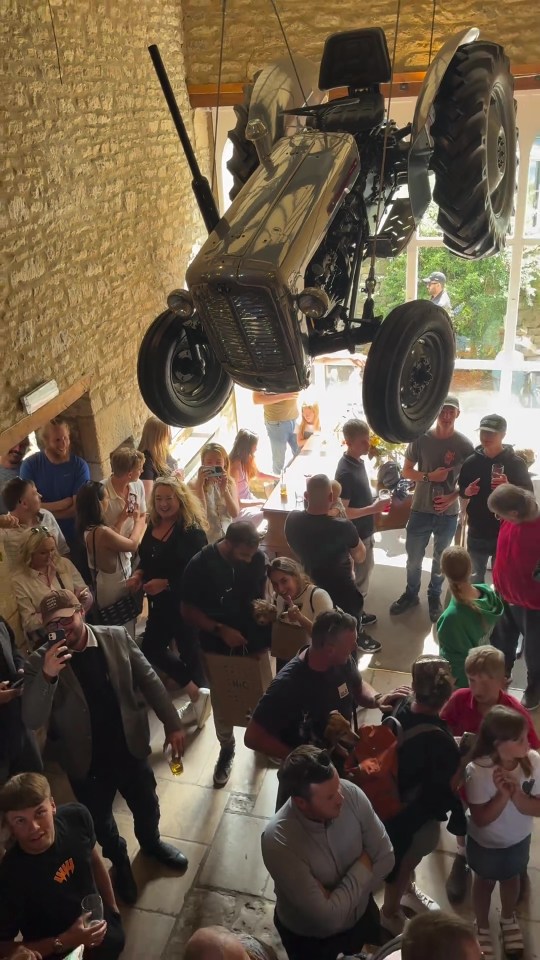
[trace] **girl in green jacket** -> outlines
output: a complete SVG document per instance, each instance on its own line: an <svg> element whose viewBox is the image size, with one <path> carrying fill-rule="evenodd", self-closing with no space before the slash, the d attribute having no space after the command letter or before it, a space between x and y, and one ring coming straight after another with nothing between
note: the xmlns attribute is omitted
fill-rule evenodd
<svg viewBox="0 0 540 960"><path fill-rule="evenodd" d="M464 667L465 658L473 647L488 643L494 625L503 612L503 602L492 587L482 583L474 585L470 583L472 568L470 556L465 549L459 546L450 546L443 551L441 559L441 570L447 578L452 598L437 622L437 629L441 656L450 662L456 682L456 688L467 687L468 682Z"/></svg>

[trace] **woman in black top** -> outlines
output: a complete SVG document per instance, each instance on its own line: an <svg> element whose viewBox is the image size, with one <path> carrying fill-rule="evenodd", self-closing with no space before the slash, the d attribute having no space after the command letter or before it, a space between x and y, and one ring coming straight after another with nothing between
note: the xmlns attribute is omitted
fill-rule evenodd
<svg viewBox="0 0 540 960"><path fill-rule="evenodd" d="M128 583L133 590L143 587L148 599L149 612L141 649L151 664L172 678L189 694L190 702L179 712L184 722L196 722L200 729L210 714L210 692L204 685L204 678L197 642L192 630L183 622L180 611L182 578L186 564L208 543L205 532L206 520L200 503L186 485L175 477L159 477L154 486L149 501L149 523L139 548L140 565ZM172 640L176 643L178 653L171 649Z"/></svg>
<svg viewBox="0 0 540 960"><path fill-rule="evenodd" d="M406 919L401 907L406 906L416 914L434 902L417 888L414 882L414 869L426 855L435 849L439 838L440 822L446 820L449 811L455 816L456 829L463 828L463 808L454 790L454 779L460 767L459 750L449 729L438 714L453 692L454 681L449 662L438 656L425 656L417 658L412 667L412 696L405 699L393 713L405 733L419 727L417 735L404 741L398 751L398 778L400 797L405 805L401 812L384 824L394 847L395 867L386 881L384 903L381 913L381 926L395 935L401 932Z"/></svg>

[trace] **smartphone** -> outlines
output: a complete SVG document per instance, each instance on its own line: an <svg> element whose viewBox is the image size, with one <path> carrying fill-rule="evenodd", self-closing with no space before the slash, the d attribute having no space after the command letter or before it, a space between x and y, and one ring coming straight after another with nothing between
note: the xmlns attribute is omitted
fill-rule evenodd
<svg viewBox="0 0 540 960"><path fill-rule="evenodd" d="M61 641L65 641L65 632L61 629L47 632L47 643L50 648L55 644Z"/></svg>
<svg viewBox="0 0 540 960"><path fill-rule="evenodd" d="M10 689L18 689L24 684L25 678L23 675L16 680L10 683Z"/></svg>
<svg viewBox="0 0 540 960"><path fill-rule="evenodd" d="M207 467L203 467L203 470L207 477L218 477L222 476L224 472L224 468L220 466L209 466Z"/></svg>
<svg viewBox="0 0 540 960"><path fill-rule="evenodd" d="M137 500L135 492L129 492L127 499L127 510L128 514L132 514L134 512Z"/></svg>

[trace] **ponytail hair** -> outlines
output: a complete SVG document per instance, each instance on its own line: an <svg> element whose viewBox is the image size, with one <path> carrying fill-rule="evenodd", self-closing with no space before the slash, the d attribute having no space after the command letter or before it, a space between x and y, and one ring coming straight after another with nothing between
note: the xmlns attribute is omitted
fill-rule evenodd
<svg viewBox="0 0 540 960"><path fill-rule="evenodd" d="M467 759L470 762L482 757L489 757L495 765L501 762L497 748L497 742L504 741L517 741L527 727L527 721L523 715L512 709L501 705L495 705L484 717L475 743ZM518 758L518 762L527 777L531 775L532 765L528 757Z"/></svg>
<svg viewBox="0 0 540 960"><path fill-rule="evenodd" d="M444 550L441 556L441 571L447 579L450 590L455 600L471 608L476 612L480 612L476 600L465 595L464 587L469 583L472 572L472 565L470 555L462 546L452 545Z"/></svg>

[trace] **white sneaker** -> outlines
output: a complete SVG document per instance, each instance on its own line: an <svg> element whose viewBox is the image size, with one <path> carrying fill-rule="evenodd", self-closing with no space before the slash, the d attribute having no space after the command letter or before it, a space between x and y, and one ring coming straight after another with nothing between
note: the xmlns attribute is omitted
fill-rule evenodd
<svg viewBox="0 0 540 960"><path fill-rule="evenodd" d="M409 890L402 897L400 902L402 907L406 908L417 914L440 910L441 908L439 904L425 893L419 889L415 882L412 882Z"/></svg>
<svg viewBox="0 0 540 960"><path fill-rule="evenodd" d="M384 912L384 908L381 908L380 913L380 924L383 929L395 936L401 935L408 921L408 919L402 910L391 916L387 916Z"/></svg>
<svg viewBox="0 0 540 960"><path fill-rule="evenodd" d="M209 689L204 687L199 689L199 696L197 700L192 703L196 722L199 729L203 728L211 713L211 698Z"/></svg>

